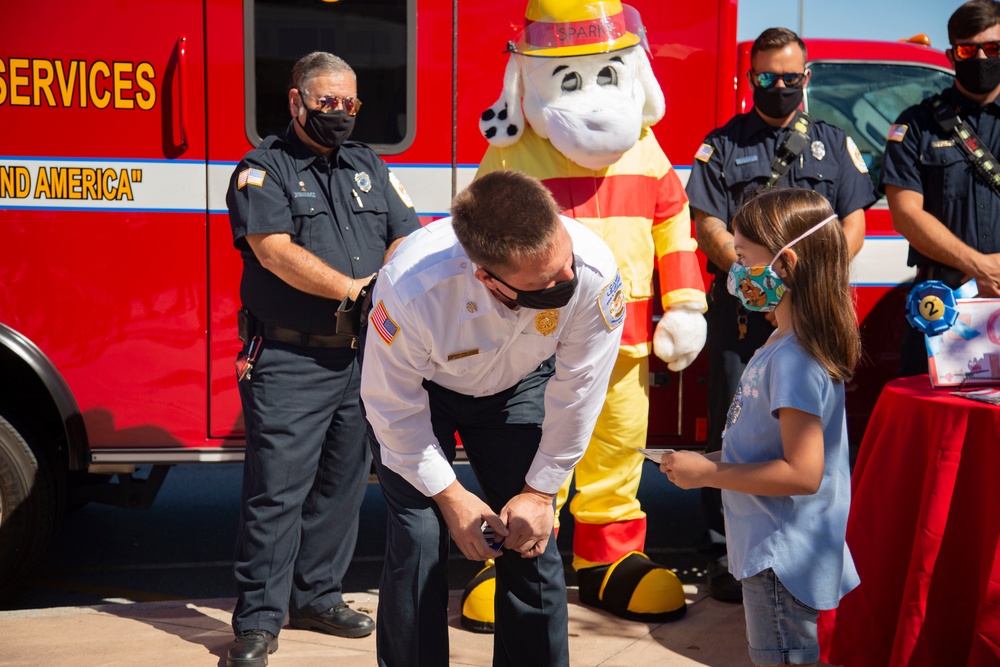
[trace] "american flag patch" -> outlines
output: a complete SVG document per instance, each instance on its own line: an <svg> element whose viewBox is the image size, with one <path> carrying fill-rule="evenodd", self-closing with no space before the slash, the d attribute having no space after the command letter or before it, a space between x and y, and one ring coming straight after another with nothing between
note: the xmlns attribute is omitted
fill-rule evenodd
<svg viewBox="0 0 1000 667"><path fill-rule="evenodd" d="M391 346L395 336L398 332L399 328L389 316L382 301L380 301L372 312L368 320L386 343Z"/></svg>
<svg viewBox="0 0 1000 667"><path fill-rule="evenodd" d="M249 168L239 173L238 180L238 189L240 189L249 183L251 185L262 186L266 173L264 170Z"/></svg>
<svg viewBox="0 0 1000 667"><path fill-rule="evenodd" d="M703 162L708 162L714 152L714 148L710 145L706 143L703 143L696 152L694 157L699 160Z"/></svg>
<svg viewBox="0 0 1000 667"><path fill-rule="evenodd" d="M892 124L888 133L887 140L901 142L903 139L908 129L908 126L904 124Z"/></svg>

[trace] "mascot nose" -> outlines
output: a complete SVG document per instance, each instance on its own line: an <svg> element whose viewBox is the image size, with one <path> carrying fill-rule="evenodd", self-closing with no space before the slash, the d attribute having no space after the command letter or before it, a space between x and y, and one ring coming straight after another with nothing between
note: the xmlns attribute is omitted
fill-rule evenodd
<svg viewBox="0 0 1000 667"><path fill-rule="evenodd" d="M606 131L606 124L592 120L585 121L585 125L588 130L598 132L602 132Z"/></svg>

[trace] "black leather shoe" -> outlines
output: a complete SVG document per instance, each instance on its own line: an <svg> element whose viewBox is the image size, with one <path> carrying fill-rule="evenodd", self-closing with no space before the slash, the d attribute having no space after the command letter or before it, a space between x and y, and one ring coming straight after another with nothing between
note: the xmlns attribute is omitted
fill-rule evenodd
<svg viewBox="0 0 1000 667"><path fill-rule="evenodd" d="M294 628L299 629L314 630L341 637L350 638L360 638L371 634L375 628L375 622L368 616L350 609L347 604L342 602L329 610L317 615L290 618L289 625Z"/></svg>
<svg viewBox="0 0 1000 667"><path fill-rule="evenodd" d="M231 645L227 655L226 667L266 667L268 663L268 656L278 650L278 638L267 631L257 630L252 630L239 633Z"/></svg>

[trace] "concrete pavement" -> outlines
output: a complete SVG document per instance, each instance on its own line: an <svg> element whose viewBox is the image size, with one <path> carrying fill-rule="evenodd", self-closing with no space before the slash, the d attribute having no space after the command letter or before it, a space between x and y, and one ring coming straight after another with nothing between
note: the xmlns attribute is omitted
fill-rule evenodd
<svg viewBox="0 0 1000 667"><path fill-rule="evenodd" d="M0 612L0 665L22 667L94 667L166 665L188 667L222 667L232 636L230 620L234 599L216 599L56 608ZM569 589L571 664L575 667L631 667L653 665L660 667L749 667L742 605L716 602L694 585L685 585L689 606L684 618L664 625L629 622L579 604L576 588ZM375 635L360 639L345 639L286 627L281 632L279 650L270 657L270 667L308 667L335 664L341 667L375 666ZM467 632L459 624L461 591L453 591L449 611L452 666L490 667L492 657L492 636ZM378 598L376 591L345 594L352 607L375 616Z"/></svg>

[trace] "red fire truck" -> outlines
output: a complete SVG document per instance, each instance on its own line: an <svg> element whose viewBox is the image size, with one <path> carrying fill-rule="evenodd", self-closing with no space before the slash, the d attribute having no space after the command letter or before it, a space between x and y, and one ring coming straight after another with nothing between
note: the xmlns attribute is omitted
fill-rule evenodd
<svg viewBox="0 0 1000 667"><path fill-rule="evenodd" d="M471 180L486 144L477 131L477 117L500 93L507 43L522 27L526 0L485 3L432 0L157 0L142 3L40 1L6 4L0 12L0 463L0 587L42 554L66 506L94 500L148 508L172 464L237 461L242 458L242 423L232 362L237 349L239 255L233 248L224 197L229 177L243 153L289 122L286 88L291 63L311 50L330 50L357 69L363 106L354 137L375 146L407 187L424 222L447 214L451 196ZM653 66L667 97L667 113L654 132L683 177L704 134L751 105L743 73L749 67L748 46L736 44L737 0L634 0L648 31ZM807 110L849 131L876 174L887 130L899 110L950 84L950 70L943 54L922 45L809 40L812 75ZM894 233L884 204L868 212L868 239L855 264L859 316L869 361L849 388L852 431L858 434L882 384L894 375L902 318L906 243ZM678 375L655 363L650 441L656 446L694 446L705 437L705 358Z"/></svg>

